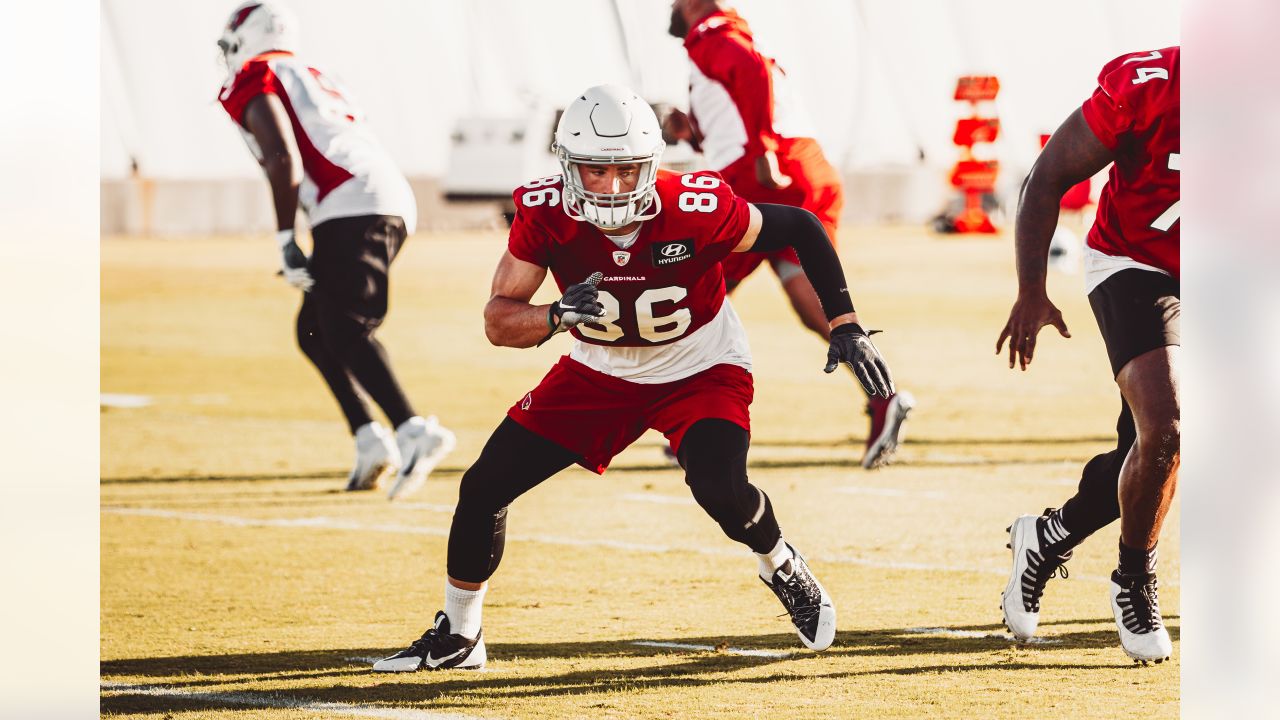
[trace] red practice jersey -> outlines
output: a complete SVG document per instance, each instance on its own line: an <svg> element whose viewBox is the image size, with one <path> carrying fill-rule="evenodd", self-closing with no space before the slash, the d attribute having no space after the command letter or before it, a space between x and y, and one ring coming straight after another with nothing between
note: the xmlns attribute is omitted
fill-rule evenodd
<svg viewBox="0 0 1280 720"><path fill-rule="evenodd" d="M1180 271L1180 151L1179 46L1124 55L1108 63L1099 74L1097 91L1082 106L1083 116L1097 138L1116 155L1106 185L1101 191L1095 223L1088 234L1087 246L1108 256L1127 258L1164 271L1178 279Z"/></svg>
<svg viewBox="0 0 1280 720"><path fill-rule="evenodd" d="M254 156L261 161L261 150L244 125L244 113L250 101L263 94L277 95L286 109L303 166L304 176L299 192L299 201L312 226L331 219L367 215L391 215L403 218L411 234L416 223L416 202L406 179L363 122L362 113L351 104L341 89L321 72L300 62L292 53L275 51L252 58L224 85L218 99L237 126Z"/></svg>
<svg viewBox="0 0 1280 720"><path fill-rule="evenodd" d="M513 192L517 212L509 235L509 250L514 257L549 269L561 291L598 271L604 274L598 293L607 315L599 322L579 325L570 331L579 342L572 356L597 370L638 382L665 382L684 377L717 363L717 355L736 343L747 357L724 361L750 367L742 328L725 300L725 286L720 262L738 245L749 227L749 206L714 172L679 174L660 170L655 189L662 208L656 217L643 222L632 243L622 248L592 224L570 218L561 207L562 177L555 176L533 181Z"/></svg>
<svg viewBox="0 0 1280 720"><path fill-rule="evenodd" d="M774 59L759 51L746 21L731 9L714 12L691 29L684 42L690 61L690 112L700 143L700 149L711 168L725 172L736 163L752 167L755 159L767 151L778 151L786 138L813 137L809 118L791 90L785 73Z"/></svg>

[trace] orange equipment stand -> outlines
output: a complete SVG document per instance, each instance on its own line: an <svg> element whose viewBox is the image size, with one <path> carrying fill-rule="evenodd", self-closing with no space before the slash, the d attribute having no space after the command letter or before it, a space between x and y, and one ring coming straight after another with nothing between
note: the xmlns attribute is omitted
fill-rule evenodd
<svg viewBox="0 0 1280 720"><path fill-rule="evenodd" d="M965 208L954 221L954 231L960 233L993 233L997 231L981 204L984 194L993 192L1000 165L997 160L978 160L973 153L973 145L994 142L999 135L1000 125L998 118L979 116L978 103L993 101L999 92L999 82L996 76L965 76L958 79L954 99L971 103L971 116L957 121L953 142L961 148L961 157L950 174L951 184L964 192Z"/></svg>

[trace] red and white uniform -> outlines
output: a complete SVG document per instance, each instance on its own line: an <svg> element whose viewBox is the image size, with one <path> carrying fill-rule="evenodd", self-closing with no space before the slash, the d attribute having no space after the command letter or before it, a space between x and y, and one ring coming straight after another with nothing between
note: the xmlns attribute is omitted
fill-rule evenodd
<svg viewBox="0 0 1280 720"><path fill-rule="evenodd" d="M791 89L785 73L775 60L759 52L746 21L732 10L716 11L692 28L684 43L690 59L690 114L699 148L710 166L721 174L739 196L753 203L774 203L806 208L819 217L833 243L844 199L840 175L827 161L813 135L810 119ZM731 281L741 281L764 259L781 258L800 264L791 248L768 254L751 253L734 256L725 263L726 277ZM755 160L769 150L776 154L781 172L792 179L792 184L781 191L764 187L756 181Z"/></svg>
<svg viewBox="0 0 1280 720"><path fill-rule="evenodd" d="M1180 135L1179 46L1152 51L1123 55L1105 65L1098 78L1099 87L1081 107L1084 119L1103 145L1115 152L1115 160L1100 196L1096 221L1087 235L1086 286L1090 292L1110 275L1130 267L1160 272L1180 278Z"/></svg>
<svg viewBox="0 0 1280 720"><path fill-rule="evenodd" d="M570 330L575 339L573 350L554 367L541 384L512 407L508 414L527 428L584 456L583 466L601 473L610 459L651 427L664 432L676 448L690 424L704 418L723 418L749 429L749 406L752 395L750 350L744 329L726 298L721 264L749 229L749 205L713 172L682 174L660 171L656 188L662 211L644 223L624 248L591 224L570 219L560 207L562 179L559 175L531 182L515 191L516 216L510 232L508 250L517 258L549 269L561 291L600 270L599 299L607 314L597 323L583 323Z"/></svg>
<svg viewBox="0 0 1280 720"><path fill-rule="evenodd" d="M352 106L337 86L317 70L302 63L292 53L272 51L249 60L222 89L218 99L236 124L253 154L261 160L261 150L244 125L244 112L251 99L263 94L275 94L286 108L302 160L304 173L298 200L313 227L329 219L370 215L400 216L411 234L415 230L417 215L416 200L403 174L362 121L363 114Z"/></svg>

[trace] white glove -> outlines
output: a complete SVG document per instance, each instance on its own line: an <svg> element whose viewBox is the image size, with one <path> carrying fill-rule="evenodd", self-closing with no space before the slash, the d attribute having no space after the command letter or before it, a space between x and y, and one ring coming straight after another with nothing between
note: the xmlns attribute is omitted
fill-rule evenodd
<svg viewBox="0 0 1280 720"><path fill-rule="evenodd" d="M300 290L307 292L316 284L307 267L308 258L296 243L294 229L277 231L276 238L282 253L281 261L282 265L281 272L288 283Z"/></svg>

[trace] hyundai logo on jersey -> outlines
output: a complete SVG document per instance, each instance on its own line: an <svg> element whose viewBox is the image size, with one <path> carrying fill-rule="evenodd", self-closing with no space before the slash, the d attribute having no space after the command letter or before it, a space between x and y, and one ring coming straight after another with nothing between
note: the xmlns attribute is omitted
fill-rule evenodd
<svg viewBox="0 0 1280 720"><path fill-rule="evenodd" d="M687 240L674 241L653 245L653 264L659 267L683 261L694 256L693 239Z"/></svg>

